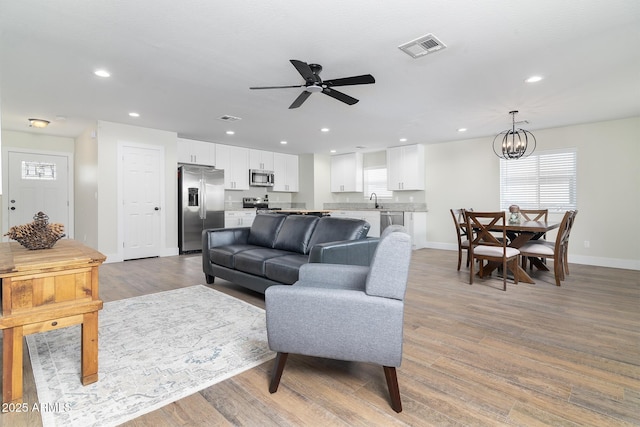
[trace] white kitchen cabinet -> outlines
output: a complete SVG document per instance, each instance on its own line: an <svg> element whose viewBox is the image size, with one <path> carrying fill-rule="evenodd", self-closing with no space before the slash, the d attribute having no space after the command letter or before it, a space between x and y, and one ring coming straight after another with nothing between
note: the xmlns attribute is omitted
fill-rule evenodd
<svg viewBox="0 0 640 427"><path fill-rule="evenodd" d="M424 146L420 144L397 147L387 148L387 189L391 191L406 190L425 190L424 150Z"/></svg>
<svg viewBox="0 0 640 427"><path fill-rule="evenodd" d="M361 219L367 221L370 225L370 229L366 237L380 237L380 211L376 211L356 210L352 211L346 210L339 210L337 211L332 211L330 216L338 218L350 218Z"/></svg>
<svg viewBox="0 0 640 427"><path fill-rule="evenodd" d="M269 151L252 149L249 149L249 169L253 169L273 171L274 169L274 153Z"/></svg>
<svg viewBox="0 0 640 427"><path fill-rule="evenodd" d="M238 211L225 211L224 220L224 224L225 228L240 227L250 227L252 224L256 216L256 210L240 210Z"/></svg>
<svg viewBox="0 0 640 427"><path fill-rule="evenodd" d="M270 190L276 192L299 192L299 176L298 156L294 155L278 153L273 153L274 161L273 169L275 184Z"/></svg>
<svg viewBox="0 0 640 427"><path fill-rule="evenodd" d="M201 165L215 166L215 148L216 144L207 142L181 138L177 138L177 155L178 163L198 164Z"/></svg>
<svg viewBox="0 0 640 427"><path fill-rule="evenodd" d="M427 239L426 233L427 227L427 217L426 212L404 212L404 227L411 236L412 240L412 249L418 249L425 248Z"/></svg>
<svg viewBox="0 0 640 427"><path fill-rule="evenodd" d="M224 170L224 182L226 190L249 190L249 150L246 148L220 144L216 144L215 154L217 163L215 168Z"/></svg>
<svg viewBox="0 0 640 427"><path fill-rule="evenodd" d="M348 153L344 154L331 156L331 192L363 192L363 158L362 153Z"/></svg>

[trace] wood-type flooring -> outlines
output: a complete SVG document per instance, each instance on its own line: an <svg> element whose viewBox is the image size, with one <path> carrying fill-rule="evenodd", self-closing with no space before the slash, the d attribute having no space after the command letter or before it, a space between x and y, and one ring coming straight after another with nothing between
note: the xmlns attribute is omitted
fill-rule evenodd
<svg viewBox="0 0 640 427"><path fill-rule="evenodd" d="M290 355L277 394L267 392L273 360L125 424L129 427L198 426L623 426L640 425L640 271L570 264L570 274L560 288L554 285L553 273L533 271L534 285L508 283L507 292L501 291L501 278L477 279L469 286L467 269L456 270L457 252L425 249L413 252L405 309L404 355L398 376L404 410L398 415L391 409L382 367L370 365ZM205 283L199 254L104 264L100 269L100 296L105 302ZM264 309L264 296L218 279L212 287ZM39 412L14 412L0 414L0 426L41 426ZM25 350L25 401L29 407L38 402L30 361Z"/></svg>

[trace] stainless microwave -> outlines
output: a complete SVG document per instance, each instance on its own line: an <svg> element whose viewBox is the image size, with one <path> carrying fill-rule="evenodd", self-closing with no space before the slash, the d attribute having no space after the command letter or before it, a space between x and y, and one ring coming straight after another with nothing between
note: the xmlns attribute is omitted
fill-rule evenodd
<svg viewBox="0 0 640 427"><path fill-rule="evenodd" d="M263 170L251 169L249 172L249 184L252 186L258 186L269 187L274 186L274 171Z"/></svg>

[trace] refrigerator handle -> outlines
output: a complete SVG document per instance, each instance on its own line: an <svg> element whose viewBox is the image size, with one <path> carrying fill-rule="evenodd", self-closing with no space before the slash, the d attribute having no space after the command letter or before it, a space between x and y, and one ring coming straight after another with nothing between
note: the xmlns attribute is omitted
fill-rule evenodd
<svg viewBox="0 0 640 427"><path fill-rule="evenodd" d="M203 176L200 180L200 190L201 194L200 211L200 219L206 219L206 182L204 177Z"/></svg>

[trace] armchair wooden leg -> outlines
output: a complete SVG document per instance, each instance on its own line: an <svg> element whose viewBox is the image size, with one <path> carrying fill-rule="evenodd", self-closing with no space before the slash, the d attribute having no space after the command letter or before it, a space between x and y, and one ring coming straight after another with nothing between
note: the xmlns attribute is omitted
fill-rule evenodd
<svg viewBox="0 0 640 427"><path fill-rule="evenodd" d="M271 380L269 388L269 393L274 393L277 391L282 374L288 357L288 353L284 353L278 352L277 354L272 372Z"/></svg>
<svg viewBox="0 0 640 427"><path fill-rule="evenodd" d="M398 413L402 412L402 406L398 383L397 379L396 368L384 366L384 371L390 395L391 401L391 406L394 411Z"/></svg>

